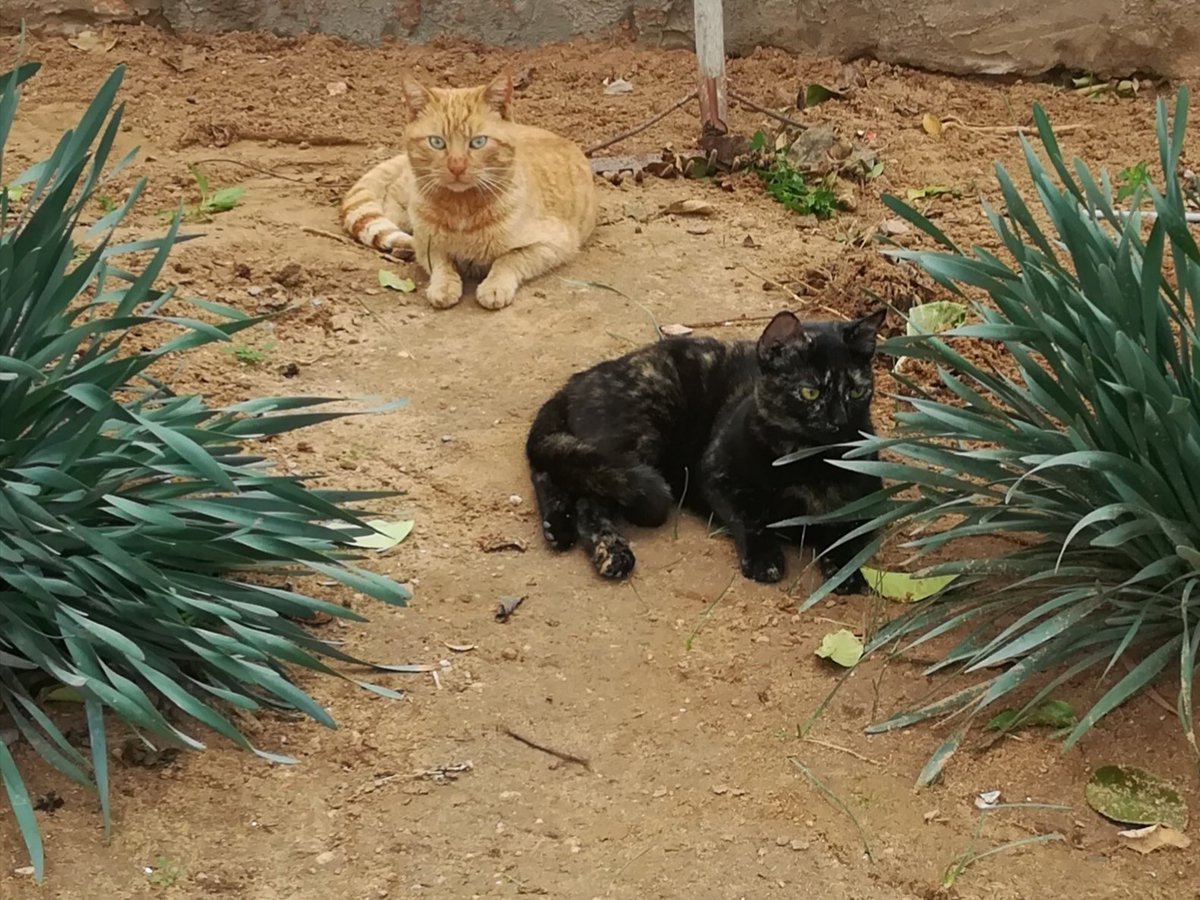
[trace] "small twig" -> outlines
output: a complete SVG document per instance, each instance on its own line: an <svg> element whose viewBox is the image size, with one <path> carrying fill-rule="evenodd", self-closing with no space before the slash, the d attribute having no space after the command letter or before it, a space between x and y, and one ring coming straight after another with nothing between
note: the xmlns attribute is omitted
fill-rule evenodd
<svg viewBox="0 0 1200 900"><path fill-rule="evenodd" d="M986 126L970 124L955 116L948 116L940 121L943 129L949 126L956 126L968 131L979 133L1004 134L1017 134L1022 135L1036 131L1036 127L1019 125L1000 125ZM1053 127L1055 134L1069 133L1084 127L1080 123Z"/></svg>
<svg viewBox="0 0 1200 900"><path fill-rule="evenodd" d="M1176 707L1172 705L1151 685L1148 685L1143 689L1149 698L1168 713L1173 716L1177 715L1177 711ZM1127 673L1131 673L1134 667L1132 663L1127 659L1122 657L1121 662Z"/></svg>
<svg viewBox="0 0 1200 900"><path fill-rule="evenodd" d="M801 739L808 743L845 753L870 764L878 767L882 767L882 763L863 755L852 749L815 738L805 736Z"/></svg>
<svg viewBox="0 0 1200 900"><path fill-rule="evenodd" d="M616 882L626 870L635 862L647 853L654 848L654 844L648 845L624 863L618 871L614 874L606 891L606 895L611 894Z"/></svg>
<svg viewBox="0 0 1200 900"><path fill-rule="evenodd" d="M809 782L827 796L829 800L848 816L858 831L867 857L871 864L875 862L866 831L858 819L845 803L809 769L794 757L789 757L790 761L805 777Z"/></svg>
<svg viewBox="0 0 1200 900"><path fill-rule="evenodd" d="M1187 223L1200 223L1200 211L1185 211L1184 216ZM1144 211L1136 211L1144 221L1155 221L1158 215L1156 211L1148 210ZM1113 208L1113 212L1119 217L1127 219L1133 216L1135 211L1117 208ZM1091 218L1098 219L1102 218L1103 214L1100 210L1091 210Z"/></svg>
<svg viewBox="0 0 1200 900"><path fill-rule="evenodd" d="M599 151L643 132L674 111L680 108L698 96L698 90L693 91L676 101L671 105L643 122L608 139L590 146L584 150L585 156L590 156Z"/></svg>
<svg viewBox="0 0 1200 900"><path fill-rule="evenodd" d="M810 305L805 299L780 282L768 278L744 265L740 267L751 275L762 280L766 284L776 287L788 295L797 304L802 307L806 307ZM816 307L840 319L846 318L843 313L824 304L816 303Z"/></svg>
<svg viewBox="0 0 1200 900"><path fill-rule="evenodd" d="M806 130L809 125L789 118L775 111L760 105L732 91L728 91L727 96L731 99L740 104L760 113L768 116L788 126L801 130Z"/></svg>
<svg viewBox="0 0 1200 900"><path fill-rule="evenodd" d="M329 231L301 224L300 229L304 232L334 240L347 245L355 247L362 247L366 249L371 250L387 261L395 263L401 260L391 254L381 251L374 247L359 243L346 236Z"/></svg>
<svg viewBox="0 0 1200 900"><path fill-rule="evenodd" d="M769 321L774 318L775 313L766 315L746 316L733 317L725 319L694 323L684 323L685 327L690 328L694 330L719 327L725 327L756 324Z"/></svg>
<svg viewBox="0 0 1200 900"><path fill-rule="evenodd" d="M506 726L501 729L507 736L531 748L555 757L563 761L576 764L590 771L591 769L590 763L587 759L540 744L515 732Z"/></svg>
<svg viewBox="0 0 1200 900"><path fill-rule="evenodd" d="M701 615L685 643L686 650L690 651L694 640L703 625L707 620L719 602L732 586L737 575L736 571L726 586L709 605Z"/></svg>
<svg viewBox="0 0 1200 900"><path fill-rule="evenodd" d="M236 165L271 177L302 184L308 183L302 179L290 176L286 176L268 169L262 168L252 164L229 158L208 158L195 161L191 164L198 165L212 163L223 163Z"/></svg>

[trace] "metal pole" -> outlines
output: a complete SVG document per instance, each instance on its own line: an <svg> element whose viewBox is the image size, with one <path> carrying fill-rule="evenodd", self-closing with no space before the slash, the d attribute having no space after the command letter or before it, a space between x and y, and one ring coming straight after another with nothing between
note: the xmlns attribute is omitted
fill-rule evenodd
<svg viewBox="0 0 1200 900"><path fill-rule="evenodd" d="M727 110L722 0L694 0L694 14L695 48L699 66L699 98L701 115L702 135L722 135L729 132L726 122Z"/></svg>

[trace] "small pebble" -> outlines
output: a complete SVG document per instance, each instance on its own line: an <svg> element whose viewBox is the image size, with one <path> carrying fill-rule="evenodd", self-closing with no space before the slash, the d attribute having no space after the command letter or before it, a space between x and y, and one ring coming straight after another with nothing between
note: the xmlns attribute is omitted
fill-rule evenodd
<svg viewBox="0 0 1200 900"><path fill-rule="evenodd" d="M516 649L510 647L502 648L501 654L502 658L511 661L518 659L518 653Z"/></svg>
<svg viewBox="0 0 1200 900"><path fill-rule="evenodd" d="M334 860L335 856L334 852L327 850L317 855L316 860L317 864L323 866L328 864Z"/></svg>
<svg viewBox="0 0 1200 900"><path fill-rule="evenodd" d="M452 436L443 434L440 439L442 443L448 443L452 441Z"/></svg>
<svg viewBox="0 0 1200 900"><path fill-rule="evenodd" d="M508 497L510 504L514 505L519 505L523 502L520 495L513 494Z"/></svg>

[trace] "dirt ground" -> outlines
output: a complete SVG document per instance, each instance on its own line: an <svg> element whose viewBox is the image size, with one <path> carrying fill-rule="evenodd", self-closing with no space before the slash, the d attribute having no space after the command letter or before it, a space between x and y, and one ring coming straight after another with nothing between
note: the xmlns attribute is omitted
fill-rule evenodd
<svg viewBox="0 0 1200 900"><path fill-rule="evenodd" d="M903 300L923 287L852 240L887 217L878 194L942 184L959 192L929 204L940 225L961 243L990 241L979 198L999 203L991 163L1024 169L1014 136L949 128L937 141L920 128L925 111L979 125L1014 125L1040 99L1056 123L1077 125L1063 146L1114 172L1153 155L1153 90L1133 99L1092 102L1050 84L973 82L872 64L859 66L868 82L851 99L792 114L865 136L884 162L883 175L860 191L856 211L816 224L779 207L749 178L723 189L693 180L599 183L603 224L578 260L524 289L511 309L490 314L468 299L448 312L378 286L381 265L422 282L418 271L334 239L337 198L364 169L394 149L404 121L395 75L406 66L433 82L477 83L505 63L530 71L518 115L591 144L636 123L688 91L694 76L690 54L633 48L619 40L504 52L463 44L362 49L319 38L291 42L256 36L177 39L131 28L106 52L77 50L62 39L29 42L27 55L46 64L26 90L6 162L6 175L48 152L115 63L127 64L121 149L141 145L141 157L112 193L115 198L141 174L150 180L131 232L156 233L162 210L198 199L187 167L200 164L214 187L245 185L243 203L190 230L203 236L180 247L167 280L187 292L253 311L292 306L236 355L212 348L182 361L175 384L225 402L273 392L410 399L400 411L323 426L273 443L278 462L338 486L406 491L382 511L415 518L415 532L375 565L415 588L411 606L395 610L313 584L370 616L370 626L322 626L356 653L385 663L450 663L439 675L385 676L407 698L391 702L331 679L304 681L340 724L336 732L266 716L253 725L258 746L298 756L299 766L272 766L214 740L208 752L114 770L114 835L106 843L94 799L40 767L27 745L16 751L35 793L57 792L64 805L41 817L50 860L44 888L15 871L28 863L7 812L0 810L0 898L226 897L277 900L425 897L738 898L814 896L845 900L933 897L946 867L973 841L976 793L999 788L1006 800L1070 805L1072 811L1012 810L988 817L977 848L1057 832L1067 839L989 856L965 871L953 889L963 898L1198 897L1194 850L1134 855L1083 801L1087 773L1106 762L1137 763L1176 781L1196 809L1197 785L1176 719L1145 696L1114 712L1068 753L1039 733L961 750L936 786L914 793L915 775L944 735L932 726L867 738L867 723L950 682L924 677L920 661L859 667L804 741L796 733L840 677L812 652L827 630L864 627L876 599L840 598L798 617L793 596L734 577L732 548L695 519L635 537L639 566L631 585L602 584L579 552L556 556L542 545L521 451L530 415L570 372L654 337L647 311L662 323L701 323L768 314L792 302L764 281L807 284L805 302L845 312L867 308L866 288ZM765 105L790 103L801 83L838 80L839 63L763 51L730 64L736 91ZM610 152L689 148L697 133L691 106ZM711 201L717 214L705 219L649 215L670 202L689 198ZM506 730L591 761L584 769L518 742ZM747 135L762 126L763 116L734 106L730 124ZM507 625L493 619L498 597L527 596ZM1062 692L1081 707L1102 689L1090 680ZM0 36L0 69L15 61L17 38ZM632 93L605 95L605 77L628 78ZM750 327L704 328L702 332L749 339ZM854 818L803 775L799 762Z"/></svg>

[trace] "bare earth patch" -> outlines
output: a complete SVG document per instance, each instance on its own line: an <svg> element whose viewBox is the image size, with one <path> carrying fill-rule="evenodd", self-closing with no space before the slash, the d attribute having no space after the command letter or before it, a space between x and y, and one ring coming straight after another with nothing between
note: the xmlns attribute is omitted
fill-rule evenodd
<svg viewBox="0 0 1200 900"><path fill-rule="evenodd" d="M1196 786L1177 721L1145 697L1117 710L1066 756L1039 732L961 750L938 785L915 795L915 775L944 734L933 727L867 738L863 726L935 687L916 661L857 669L804 742L795 735L841 674L812 653L827 631L865 626L878 599L834 598L801 618L787 593L737 578L705 619L735 570L732 548L697 519L634 537L640 563L631 586L600 583L580 552L557 556L543 547L523 461L524 432L536 407L570 372L654 337L650 321L697 324L772 313L791 301L763 281L802 285L809 301L851 314L868 308L865 288L902 300L928 288L847 239L888 218L878 193L949 184L960 193L930 202L939 225L962 244L990 240L978 197L999 201L991 161L1023 171L1015 136L950 129L937 141L920 128L924 112L983 125L1017 124L1039 98L1057 123L1081 125L1063 145L1114 172L1152 155L1153 97L1093 103L1048 85L980 83L867 64L856 96L804 113L847 134L870 130L885 173L860 193L856 211L819 224L802 221L769 199L749 176L727 189L688 180L600 183L603 226L576 262L524 288L512 308L491 314L468 299L447 313L426 306L420 272L319 233L337 231L336 202L355 177L394 149L404 121L395 73L409 65L430 81L477 83L506 62L529 73L517 114L590 144L643 120L690 89L692 56L595 42L504 52L463 44L363 49L320 38L290 42L254 35L182 40L128 28L109 53L79 51L60 39L30 42L27 56L47 64L26 90L4 172L45 155L116 62L128 64L122 149L142 145L133 173L151 179L132 230L161 230L160 210L198 202L188 165L200 164L214 187L246 186L239 205L187 230L204 235L180 247L168 274L181 290L253 311L295 306L233 353L209 351L183 361L174 384L226 402L273 392L411 400L398 412L320 427L270 445L280 465L320 475L326 485L405 490L381 511L415 517L416 530L377 567L416 586L411 607L396 611L320 587L372 618L370 626L318 625L361 655L388 663L451 663L438 675L387 676L408 698L394 703L329 680L309 684L340 724L336 733L267 716L247 725L260 746L297 755L300 766L273 767L214 740L210 751L114 767L114 838L106 845L93 797L40 768L27 744L16 750L36 796L56 791L63 805L42 817L49 855L47 888L34 889L13 823L0 812L0 897L13 898L221 897L276 900L425 897L702 898L801 897L865 900L934 897L943 870L967 846L977 820L976 793L1001 788L1005 800L1071 804L1071 814L1019 809L990 817L982 847L1059 830L1068 840L992 857L969 869L954 889L966 898L1195 897L1195 851L1166 851L1143 858L1120 848L1115 828L1087 809L1082 791L1091 768L1132 762L1173 780L1195 806ZM730 64L738 92L768 106L791 101L800 83L837 81L838 63L763 51ZM694 109L677 112L611 153L690 147L695 137ZM831 789L861 822L874 862L868 861L858 829L789 760L794 757ZM649 214L688 197L716 205L705 220ZM412 295L379 287L381 264L418 283ZM501 596L527 597L505 625L494 618ZM749 135L762 117L735 107L732 124ZM1098 692L1090 681L1063 692L1081 707ZM0 38L0 69L16 60L16 37ZM630 80L632 93L605 95L605 77ZM703 327L701 332L752 338L751 327ZM605 282L635 302L577 282ZM539 750L507 732L589 764Z"/></svg>

